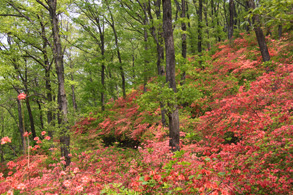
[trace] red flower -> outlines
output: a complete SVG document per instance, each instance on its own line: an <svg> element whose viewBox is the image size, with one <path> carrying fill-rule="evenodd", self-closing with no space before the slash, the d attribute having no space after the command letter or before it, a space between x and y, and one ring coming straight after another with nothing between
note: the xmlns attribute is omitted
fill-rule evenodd
<svg viewBox="0 0 293 195"><path fill-rule="evenodd" d="M23 137L27 137L32 133L30 132L31 133L26 132L23 134Z"/></svg>
<svg viewBox="0 0 293 195"><path fill-rule="evenodd" d="M11 143L11 139L8 137L3 137L1 140L1 145L5 144L9 142Z"/></svg>
<svg viewBox="0 0 293 195"><path fill-rule="evenodd" d="M27 95L24 93L20 93L18 96L18 100L24 100L25 99Z"/></svg>

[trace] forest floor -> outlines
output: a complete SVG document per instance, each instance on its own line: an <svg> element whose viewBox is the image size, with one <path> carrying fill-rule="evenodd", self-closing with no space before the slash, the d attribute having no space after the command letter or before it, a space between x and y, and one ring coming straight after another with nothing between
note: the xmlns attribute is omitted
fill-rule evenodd
<svg viewBox="0 0 293 195"><path fill-rule="evenodd" d="M125 99L120 98L107 104L105 112L89 113L72 127L71 155L72 164L63 170L64 159L60 158L60 152L55 141L55 148L49 150L53 140L43 139L33 148L28 165L28 156L23 156L2 166L0 170L0 194L119 194L292 194L293 182L293 45L289 35L285 35L281 40L267 39L271 61L263 64L255 37L241 33L232 43L226 42L220 43L211 51L205 52L202 57L190 56L186 65L178 67L177 72L185 70L187 75L184 89L179 87L177 100L180 105L180 134L181 138L180 151L171 154L168 144L168 128L162 126L159 100L164 101L164 93L159 90L159 78L152 78L149 82L147 93L143 93L142 87L130 91Z"/></svg>

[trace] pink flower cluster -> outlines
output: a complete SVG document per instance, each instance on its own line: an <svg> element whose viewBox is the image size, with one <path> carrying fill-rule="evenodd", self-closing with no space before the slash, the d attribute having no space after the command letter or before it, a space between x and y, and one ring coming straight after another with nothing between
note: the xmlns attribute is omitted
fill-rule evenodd
<svg viewBox="0 0 293 195"><path fill-rule="evenodd" d="M11 143L11 139L8 137L3 137L1 140L1 145L8 143L8 142Z"/></svg>

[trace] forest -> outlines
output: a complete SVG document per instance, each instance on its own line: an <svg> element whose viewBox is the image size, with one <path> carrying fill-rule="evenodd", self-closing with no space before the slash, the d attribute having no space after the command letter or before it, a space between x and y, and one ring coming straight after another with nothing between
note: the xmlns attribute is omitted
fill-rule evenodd
<svg viewBox="0 0 293 195"><path fill-rule="evenodd" d="M0 194L9 195L17 194L56 195L74 194L91 195L105 194L112 195L194 194L199 195L280 194L293 195L293 4L293 0L0 0Z"/></svg>

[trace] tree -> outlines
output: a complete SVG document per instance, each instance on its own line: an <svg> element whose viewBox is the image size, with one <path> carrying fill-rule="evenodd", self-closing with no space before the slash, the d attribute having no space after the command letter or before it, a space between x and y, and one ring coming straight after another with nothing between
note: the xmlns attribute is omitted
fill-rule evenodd
<svg viewBox="0 0 293 195"><path fill-rule="evenodd" d="M61 157L65 157L66 165L67 167L71 161L69 156L70 152L70 139L68 121L68 116L67 118L68 111L66 93L65 89L64 66L64 54L62 46L60 33L59 26L59 22L57 9L57 5L58 1L56 0L50 0L46 1L46 4L39 0L36 1L45 8L49 13L52 27L53 43L53 53L56 71L56 73L58 80L58 100L57 98L58 106L59 113L57 114L58 118L58 124L62 126L61 129L60 141L61 145Z"/></svg>
<svg viewBox="0 0 293 195"><path fill-rule="evenodd" d="M165 44L166 56L166 81L168 84L170 89L172 89L175 95L177 88L176 90L175 69L175 53L173 36L172 21L172 11L171 0L163 0L163 27ZM174 103L167 105L170 109L170 111L166 114L168 114L169 122L169 138L170 136L169 147L170 145L172 151L177 151L180 149L179 144L179 117L178 108L176 102L172 102Z"/></svg>
<svg viewBox="0 0 293 195"><path fill-rule="evenodd" d="M111 27L113 31L115 40L115 44L118 58L119 62L120 76L121 74L122 86L123 97L125 100L126 96L126 85L124 69L123 67L121 54L120 49L119 42L118 44L118 39L117 30L116 30L114 18L110 8L109 3L108 1L105 1L107 5L108 11L110 15L110 19L105 18L107 22Z"/></svg>
<svg viewBox="0 0 293 195"><path fill-rule="evenodd" d="M270 56L268 50L265 40L265 38L263 32L261 28L261 24L260 22L259 15L257 14L253 14L252 16L252 20L254 28L254 29L258 43L261 53L264 62L265 62L270 60ZM256 8L254 0L246 0L248 1L248 5L251 10L251 12Z"/></svg>
<svg viewBox="0 0 293 195"><path fill-rule="evenodd" d="M234 0L229 0L229 14L230 18L229 16L228 31L228 37L229 41L231 38L232 40L234 27L234 23L235 7Z"/></svg>

